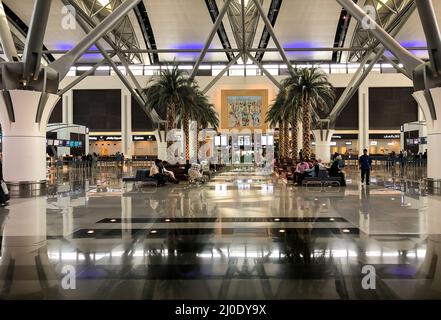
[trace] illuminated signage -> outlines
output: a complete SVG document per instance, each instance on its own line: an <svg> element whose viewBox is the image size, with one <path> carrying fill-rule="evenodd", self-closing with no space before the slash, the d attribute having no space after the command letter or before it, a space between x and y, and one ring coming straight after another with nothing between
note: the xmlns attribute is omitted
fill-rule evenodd
<svg viewBox="0 0 441 320"><path fill-rule="evenodd" d="M156 141L156 137L153 135L133 135L132 138L133 141Z"/></svg>
<svg viewBox="0 0 441 320"><path fill-rule="evenodd" d="M90 135L89 140L94 141L120 141L122 140L121 136L91 136Z"/></svg>
<svg viewBox="0 0 441 320"><path fill-rule="evenodd" d="M400 139L400 134L370 134L369 137L371 139L383 139L387 140L396 139Z"/></svg>

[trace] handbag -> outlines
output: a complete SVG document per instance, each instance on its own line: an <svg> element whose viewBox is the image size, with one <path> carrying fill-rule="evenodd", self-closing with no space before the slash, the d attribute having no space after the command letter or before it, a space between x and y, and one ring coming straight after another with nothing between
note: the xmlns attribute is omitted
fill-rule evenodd
<svg viewBox="0 0 441 320"><path fill-rule="evenodd" d="M5 195L9 195L9 191L7 186L5 182L5 181L2 180L1 182L1 186L2 190Z"/></svg>

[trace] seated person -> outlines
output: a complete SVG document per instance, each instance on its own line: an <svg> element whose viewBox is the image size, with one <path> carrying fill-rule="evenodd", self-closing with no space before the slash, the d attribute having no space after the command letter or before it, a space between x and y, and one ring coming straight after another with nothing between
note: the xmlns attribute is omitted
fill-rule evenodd
<svg viewBox="0 0 441 320"><path fill-rule="evenodd" d="M301 184L300 178L304 172L306 170L310 169L309 166L305 159L297 164L294 174L294 183Z"/></svg>
<svg viewBox="0 0 441 320"><path fill-rule="evenodd" d="M342 157L341 155L338 155L336 159L338 161L338 165L340 169L344 167L345 166L345 162Z"/></svg>
<svg viewBox="0 0 441 320"><path fill-rule="evenodd" d="M301 185L303 180L307 177L318 177L320 168L318 163L317 160L314 159L312 162L312 168L306 169L304 171L299 178L299 185Z"/></svg>
<svg viewBox="0 0 441 320"><path fill-rule="evenodd" d="M202 173L202 169L200 165L198 164L192 164L192 165L188 172L190 182L197 182L197 181L201 182L205 182L205 180Z"/></svg>
<svg viewBox="0 0 441 320"><path fill-rule="evenodd" d="M167 177L169 181L176 184L180 182L175 178L175 176L174 172L166 169L165 167L168 163L164 161L162 161L161 166L162 164L163 171L164 173Z"/></svg>
<svg viewBox="0 0 441 320"><path fill-rule="evenodd" d="M190 171L191 166L188 159L187 161L186 159L186 163L184 167L184 172L187 176L189 173L189 169Z"/></svg>
<svg viewBox="0 0 441 320"><path fill-rule="evenodd" d="M322 159L318 159L317 162L320 170L325 170L327 169L325 165L322 163Z"/></svg>
<svg viewBox="0 0 441 320"><path fill-rule="evenodd" d="M346 186L345 176L343 172L340 169L338 160L335 160L332 164L329 170L328 170L330 178L331 177L340 177L340 185L342 186Z"/></svg>
<svg viewBox="0 0 441 320"><path fill-rule="evenodd" d="M152 177L157 180L159 186L160 185L164 185L167 181L167 177L164 173L163 170L162 161L158 159L155 159L155 163L150 167L150 177Z"/></svg>

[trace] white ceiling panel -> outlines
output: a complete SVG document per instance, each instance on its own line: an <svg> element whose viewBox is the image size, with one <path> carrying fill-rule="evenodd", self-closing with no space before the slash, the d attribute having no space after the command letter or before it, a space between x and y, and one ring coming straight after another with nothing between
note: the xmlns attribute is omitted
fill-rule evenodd
<svg viewBox="0 0 441 320"><path fill-rule="evenodd" d="M274 29L279 41L284 47L297 48L332 47L341 10L341 7L337 4L335 0L284 0L282 4ZM287 54L290 59L299 61L308 60L314 60L318 61L329 60L333 57L331 52L297 52ZM264 57L264 61L270 61L280 59L278 53L266 53ZM268 47L275 48L274 42L271 40Z"/></svg>
<svg viewBox="0 0 441 320"><path fill-rule="evenodd" d="M152 0L144 1L152 27L158 48L167 49L202 49L208 37L213 25L210 15L204 1L184 0ZM177 61L188 62L195 61L198 57L198 53L179 53L175 54L160 54L160 61ZM207 53L205 61L227 61L227 56L223 53ZM216 33L210 48L223 48ZM228 19L225 15L223 22L228 24Z"/></svg>

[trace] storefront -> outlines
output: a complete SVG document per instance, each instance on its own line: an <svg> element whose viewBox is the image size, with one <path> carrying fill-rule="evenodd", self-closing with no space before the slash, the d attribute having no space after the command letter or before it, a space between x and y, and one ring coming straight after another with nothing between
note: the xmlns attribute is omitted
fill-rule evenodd
<svg viewBox="0 0 441 320"><path fill-rule="evenodd" d="M156 137L153 135L136 135L136 134L132 136L132 137L134 149L134 156L141 157L156 157L158 154L158 148L156 140Z"/></svg>
<svg viewBox="0 0 441 320"><path fill-rule="evenodd" d="M369 134L369 153L372 155L384 155L389 154L392 152L399 153L401 148L400 139L400 133L394 134Z"/></svg>
<svg viewBox="0 0 441 320"><path fill-rule="evenodd" d="M91 135L89 138L89 152L98 154L100 156L110 156L122 151L121 142L121 135L98 135L100 136Z"/></svg>
<svg viewBox="0 0 441 320"><path fill-rule="evenodd" d="M399 153L401 148L400 139L400 133L394 133L390 134L388 133L377 133L373 134L369 134L369 153L373 155L382 155L391 153L393 151ZM358 134L341 134L337 133L332 136L331 142L331 146L330 150L331 154L337 153L345 155L360 155L362 150L358 150L359 148ZM314 150L315 141L312 144Z"/></svg>
<svg viewBox="0 0 441 320"><path fill-rule="evenodd" d="M354 155L358 154L358 134L334 134L331 140L331 154L337 153L342 154L354 154Z"/></svg>

